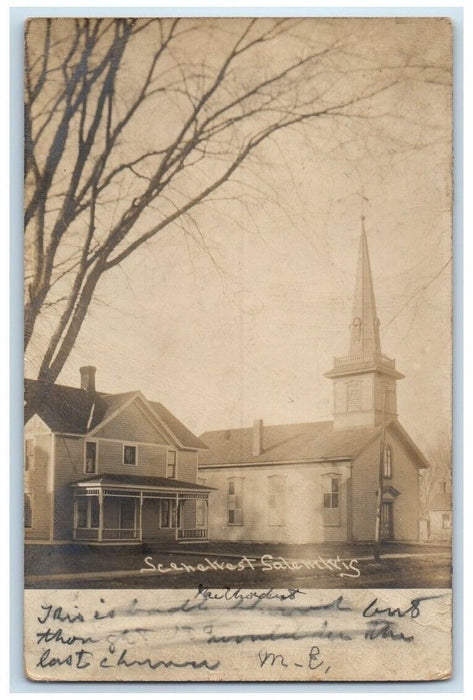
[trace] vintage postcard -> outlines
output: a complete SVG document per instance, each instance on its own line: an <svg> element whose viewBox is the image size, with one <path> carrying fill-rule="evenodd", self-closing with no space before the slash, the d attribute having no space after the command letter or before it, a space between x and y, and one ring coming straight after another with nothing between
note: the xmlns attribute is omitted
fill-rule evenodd
<svg viewBox="0 0 473 700"><path fill-rule="evenodd" d="M452 330L452 27L445 18L77 18L32 18L25 26L25 400L24 406L25 674L35 681L350 681L440 680L450 678L452 668L451 563L452 509L451 428Z"/></svg>

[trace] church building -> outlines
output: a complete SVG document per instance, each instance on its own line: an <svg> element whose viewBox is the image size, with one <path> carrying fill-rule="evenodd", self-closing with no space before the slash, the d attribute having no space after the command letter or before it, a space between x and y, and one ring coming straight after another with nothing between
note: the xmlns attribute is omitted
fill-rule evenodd
<svg viewBox="0 0 473 700"><path fill-rule="evenodd" d="M262 420L257 420L252 427L204 432L199 438L209 449L199 454L199 483L213 489L209 496L208 539L217 540L298 543L343 542L371 542L375 537L379 489L382 493L380 533L382 541L417 541L419 537L419 472L428 467L427 460L398 420L396 384L404 376L396 369L395 361L382 353L367 239L363 222L360 240L356 283L346 356L334 358L333 367L324 375L333 382L333 421L265 426Z"/></svg>

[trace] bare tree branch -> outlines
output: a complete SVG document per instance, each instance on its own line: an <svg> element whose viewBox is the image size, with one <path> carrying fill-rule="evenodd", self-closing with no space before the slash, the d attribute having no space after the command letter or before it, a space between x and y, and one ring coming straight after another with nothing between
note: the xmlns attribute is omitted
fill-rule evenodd
<svg viewBox="0 0 473 700"><path fill-rule="evenodd" d="M94 18L63 20L40 19L29 22L25 34L25 218L26 259L25 349L32 339L39 316L52 308L58 313L39 365L39 378L55 381L76 341L101 277L173 224L191 221L205 250L213 257L194 215L200 206L226 185L262 145L283 131L321 120L377 119L373 107L385 94L408 81L423 81L443 87L442 66L427 66L400 51L397 63L391 56L384 66L375 57L359 54L338 37L324 43L316 37L305 43L298 38L300 19L242 19L230 25L210 20ZM280 41L292 42L287 54L279 51ZM209 54L206 45L211 36L216 45ZM136 126L147 123L145 134ZM150 213L158 213L158 220L152 221Z"/></svg>

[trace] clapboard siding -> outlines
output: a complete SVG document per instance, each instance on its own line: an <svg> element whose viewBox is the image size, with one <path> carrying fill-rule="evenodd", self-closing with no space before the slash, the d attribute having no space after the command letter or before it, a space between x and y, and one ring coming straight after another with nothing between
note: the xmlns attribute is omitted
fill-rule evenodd
<svg viewBox="0 0 473 700"><path fill-rule="evenodd" d="M418 540L418 471L416 463L410 453L392 430L387 429L386 434L386 441L392 447L392 478L384 480L384 488L391 486L399 492L393 503L393 518L394 530L393 535L395 540ZM377 494L379 479L379 459L380 443L379 439L364 450L360 456L354 461L352 480L353 506L353 540L358 541L372 541L374 537L376 518Z"/></svg>
<svg viewBox="0 0 473 700"><path fill-rule="evenodd" d="M104 440L99 440L98 449L98 473L129 474L145 476L165 476L166 470L167 449L165 446L146 444L137 444L137 463L135 466L123 464L123 449L124 441Z"/></svg>
<svg viewBox="0 0 473 700"><path fill-rule="evenodd" d="M66 436L57 435L55 453L56 458L55 479L55 487L58 488L66 486L73 482L78 480L84 476L84 437Z"/></svg>
<svg viewBox="0 0 473 700"><path fill-rule="evenodd" d="M198 461L197 452L187 451L179 451L178 456L178 460L177 479L193 483L197 483Z"/></svg>
<svg viewBox="0 0 473 700"><path fill-rule="evenodd" d="M199 476L205 479L205 485L217 489L209 494L209 538L219 540L276 542L293 543L342 542L348 539L348 511L349 467L346 463L328 464L265 466L254 468L227 467L219 469L199 467ZM324 524L323 502L323 479L326 474L337 475L340 480L340 516L338 524L329 526ZM284 476L284 492L285 511L280 525L272 525L268 518L269 480L273 476ZM228 482L230 478L242 478L243 525L228 524Z"/></svg>
<svg viewBox="0 0 473 700"><path fill-rule="evenodd" d="M73 532L73 490L70 484L83 476L84 462L84 439L81 437L57 435L55 439L55 486L54 509L54 538L58 540L67 540L72 538Z"/></svg>
<svg viewBox="0 0 473 700"><path fill-rule="evenodd" d="M49 540L51 533L51 517L52 501L51 478L53 443L53 436L49 434L35 434L34 465L25 475L25 491L30 493L32 508L32 528L25 528L25 540ZM24 435L29 438L29 434Z"/></svg>

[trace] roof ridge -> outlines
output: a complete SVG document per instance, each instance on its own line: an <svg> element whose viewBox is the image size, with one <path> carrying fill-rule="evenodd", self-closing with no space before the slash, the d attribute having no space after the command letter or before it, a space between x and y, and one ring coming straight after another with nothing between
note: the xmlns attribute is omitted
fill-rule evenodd
<svg viewBox="0 0 473 700"><path fill-rule="evenodd" d="M26 377L24 379L25 382L32 382L43 385L60 389L67 389L79 391L81 392L86 390L79 386L74 386L38 379L34 379ZM95 394L97 396L121 396L141 393L139 389L133 389L135 390L122 391L118 392L102 391L96 391Z"/></svg>
<svg viewBox="0 0 473 700"><path fill-rule="evenodd" d="M293 427L300 426L316 425L327 424L333 424L334 420L321 420L319 421L302 421L294 423L284 423L264 424L264 429L271 428ZM231 432L248 430L252 430L253 426L250 425L236 428L232 427L208 430L203 432L202 435L211 433L215 433L231 431Z"/></svg>

